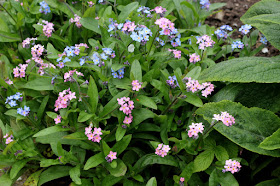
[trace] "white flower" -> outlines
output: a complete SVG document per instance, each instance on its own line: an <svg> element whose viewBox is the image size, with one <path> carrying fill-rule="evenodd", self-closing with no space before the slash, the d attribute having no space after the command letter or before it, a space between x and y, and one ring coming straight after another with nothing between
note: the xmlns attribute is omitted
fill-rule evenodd
<svg viewBox="0 0 280 186"><path fill-rule="evenodd" d="M132 52L130 53L134 52L135 46L132 44L131 43L128 47L128 52Z"/></svg>

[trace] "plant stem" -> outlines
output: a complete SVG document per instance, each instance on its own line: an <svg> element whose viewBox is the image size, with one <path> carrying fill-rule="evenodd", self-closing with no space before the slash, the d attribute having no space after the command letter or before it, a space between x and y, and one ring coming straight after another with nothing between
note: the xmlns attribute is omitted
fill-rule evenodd
<svg viewBox="0 0 280 186"><path fill-rule="evenodd" d="M196 148L195 151L197 151L200 144L204 136L208 133L209 133L209 132L218 122L218 121L214 123L210 125L210 126L206 131L206 132L202 134L202 136L199 140Z"/></svg>
<svg viewBox="0 0 280 186"><path fill-rule="evenodd" d="M167 111L175 104L178 99L178 97L183 93L181 92L180 92L171 103L161 114L162 115L166 114Z"/></svg>

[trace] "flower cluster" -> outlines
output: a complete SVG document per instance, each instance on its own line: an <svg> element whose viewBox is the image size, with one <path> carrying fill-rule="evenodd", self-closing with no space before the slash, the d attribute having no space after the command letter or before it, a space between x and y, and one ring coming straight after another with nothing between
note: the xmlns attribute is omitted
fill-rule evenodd
<svg viewBox="0 0 280 186"><path fill-rule="evenodd" d="M113 77L113 78L117 78L122 79L124 77L124 73L125 67L120 68L118 71L114 71L112 68L111 70Z"/></svg>
<svg viewBox="0 0 280 186"><path fill-rule="evenodd" d="M215 31L215 35L216 34L218 39L221 38L227 39L226 38L228 37L228 33L226 32L234 30L231 28L233 27L231 27L228 25L222 25L219 29Z"/></svg>
<svg viewBox="0 0 280 186"><path fill-rule="evenodd" d="M155 40L162 46L166 45L165 44L165 42L161 39L158 37L156 37ZM175 41L175 43L176 43L176 42Z"/></svg>
<svg viewBox="0 0 280 186"><path fill-rule="evenodd" d="M161 19L157 19L155 23L157 25L162 29L159 33L161 34L159 35L164 35L168 36L168 40L170 40L172 46L175 47L182 45L180 40L181 36L182 35L178 34L178 30L174 27L174 23L173 23L169 20L166 18L159 18ZM177 34L177 38L176 36Z"/></svg>
<svg viewBox="0 0 280 186"><path fill-rule="evenodd" d="M63 118L59 115L56 115L58 116L54 119L55 123L56 124L62 123L61 122L61 118Z"/></svg>
<svg viewBox="0 0 280 186"><path fill-rule="evenodd" d="M241 41L235 41L231 44L232 50L233 50L237 48L239 49L243 49L244 45Z"/></svg>
<svg viewBox="0 0 280 186"><path fill-rule="evenodd" d="M10 135L10 137L7 133L6 135L2 137L7 140L6 141L5 143L8 144L12 142L14 138L13 135Z"/></svg>
<svg viewBox="0 0 280 186"><path fill-rule="evenodd" d="M209 0L200 0L200 4L202 9L207 9L208 10L210 6L210 4Z"/></svg>
<svg viewBox="0 0 280 186"><path fill-rule="evenodd" d="M25 77L25 71L28 65L29 64L19 64L19 66L13 69L14 78L15 77L21 77L19 78Z"/></svg>
<svg viewBox="0 0 280 186"><path fill-rule="evenodd" d="M134 102L128 97L117 98L118 103L121 107L119 109L120 111L124 111L122 112L128 116L125 116L123 123L129 125L133 120L133 116L131 115L132 111L134 108ZM127 125L122 126L125 128L126 126Z"/></svg>
<svg viewBox="0 0 280 186"><path fill-rule="evenodd" d="M65 73L64 76L64 82L70 81L70 82L74 81L73 76L75 72L77 76L84 76L80 71L79 73L76 69L74 70L70 70L70 71Z"/></svg>
<svg viewBox="0 0 280 186"><path fill-rule="evenodd" d="M197 80L193 80L189 77L185 77L183 80L187 81L186 84L187 91L190 91L194 93L201 90L202 96L206 97L212 93L213 90L214 92L214 85L209 82L204 83L200 84L199 83Z"/></svg>
<svg viewBox="0 0 280 186"><path fill-rule="evenodd" d="M87 135L89 141L90 139L91 141L99 143L101 139L101 137L100 137L103 133L101 132L101 128L94 128L94 130L92 133L92 127L90 124L90 126L85 128L85 135Z"/></svg>
<svg viewBox="0 0 280 186"><path fill-rule="evenodd" d="M37 41L37 38L25 38L27 39L23 40L22 44L23 48L29 48L30 46L31 41L34 41L32 44L36 43L35 42L36 39Z"/></svg>
<svg viewBox="0 0 280 186"><path fill-rule="evenodd" d="M181 51L180 50L172 49L168 49L168 51L173 52L174 56L174 58L180 59L181 57Z"/></svg>
<svg viewBox="0 0 280 186"><path fill-rule="evenodd" d="M150 11L155 11L157 15L158 14L161 16L159 17L164 17L164 15L167 10L164 8L160 6L158 6L156 7Z"/></svg>
<svg viewBox="0 0 280 186"><path fill-rule="evenodd" d="M54 27L53 29L54 24L44 20L42 20L43 26L43 32L45 36L50 37L51 37L52 33L53 31L54 33Z"/></svg>
<svg viewBox="0 0 280 186"><path fill-rule="evenodd" d="M172 87L170 88L174 88L173 89L179 86L179 84L178 84L176 76L174 75L175 76L171 76L167 77L170 79L166 80L166 83L170 86Z"/></svg>
<svg viewBox="0 0 280 186"><path fill-rule="evenodd" d="M117 152L110 151L110 153L104 158L106 159L108 163L110 163L115 159L117 159L116 154L117 156Z"/></svg>
<svg viewBox="0 0 280 186"><path fill-rule="evenodd" d="M89 1L87 2L90 8L91 7L94 5L93 1Z"/></svg>
<svg viewBox="0 0 280 186"><path fill-rule="evenodd" d="M264 44L265 45L267 45L268 41L264 35L262 34L260 38L260 42Z"/></svg>
<svg viewBox="0 0 280 186"><path fill-rule="evenodd" d="M70 62L72 58L78 56L80 53L80 47L90 48L85 44L83 43L79 43L81 44L77 44L74 46L70 46L70 47L68 46L65 48L63 53L61 54L59 54L59 58L56 60L58 63L57 65L59 68L63 68L65 63L68 62Z"/></svg>
<svg viewBox="0 0 280 186"><path fill-rule="evenodd" d="M137 80L133 80L132 83L132 90L136 91L140 91L138 90L141 89L142 82L140 82Z"/></svg>
<svg viewBox="0 0 280 186"><path fill-rule="evenodd" d="M152 17L151 13L152 9L151 11L149 7L141 6L137 9L137 12L139 12L143 15L147 17Z"/></svg>
<svg viewBox="0 0 280 186"><path fill-rule="evenodd" d="M67 107L69 103L72 99L76 99L75 92L72 93L70 90L70 88L66 90L63 90L63 91L59 93L59 97L58 98L55 102L55 109L53 109L57 112L60 109L67 108Z"/></svg>
<svg viewBox="0 0 280 186"><path fill-rule="evenodd" d="M166 156L169 151L171 148L170 149L169 145L159 144L157 148L156 149L155 154L156 154L162 157Z"/></svg>
<svg viewBox="0 0 280 186"><path fill-rule="evenodd" d="M22 101L22 96L21 98L22 93L18 92L17 93L11 96L7 97L5 104L8 104L12 107L17 106L17 105L16 101L19 100L17 101Z"/></svg>
<svg viewBox="0 0 280 186"><path fill-rule="evenodd" d="M75 23L75 24L78 28L82 27L82 24L80 22L81 17L79 17L76 13L74 16L74 20L72 17L70 20L71 23Z"/></svg>
<svg viewBox="0 0 280 186"><path fill-rule="evenodd" d="M190 55L190 60L189 58L190 63L194 63L195 65L195 63L200 61L201 60L199 55L198 55L195 53L194 53Z"/></svg>
<svg viewBox="0 0 280 186"><path fill-rule="evenodd" d="M201 133L202 134L204 129L204 125L201 123L191 123L193 124L189 126L190 129L188 131L188 135L189 137L193 137L195 139L199 138L198 137L198 133Z"/></svg>
<svg viewBox="0 0 280 186"><path fill-rule="evenodd" d="M199 44L199 49L204 50L205 48L214 46L215 42L211 39L211 37L207 35L202 35L204 36L197 37L196 36L197 40L196 44Z"/></svg>
<svg viewBox="0 0 280 186"><path fill-rule="evenodd" d="M239 162L235 160L229 159L230 160L226 160L224 168L222 171L225 172L231 172L233 175L235 172L239 172L241 168L241 166L240 162Z"/></svg>
<svg viewBox="0 0 280 186"><path fill-rule="evenodd" d="M222 121L224 125L225 124L226 126L230 126L234 124L235 122L235 118L233 116L226 112L221 112L221 114L215 114L213 115L213 119L218 121Z"/></svg>
<svg viewBox="0 0 280 186"><path fill-rule="evenodd" d="M250 32L250 29L252 29L252 26L247 24L243 25L242 25L240 29L239 27L239 30L241 33L245 35Z"/></svg>
<svg viewBox="0 0 280 186"><path fill-rule="evenodd" d="M24 106L24 108L19 108L17 109L17 113L23 116L27 116L29 114L30 110L31 109L27 106Z"/></svg>
<svg viewBox="0 0 280 186"><path fill-rule="evenodd" d="M51 12L50 9L50 8L46 2L44 1L43 1L39 3L40 5L40 9L38 10L42 13L46 14Z"/></svg>
<svg viewBox="0 0 280 186"><path fill-rule="evenodd" d="M106 60L109 58L107 57L111 58L115 58L116 54L115 56L115 51L110 48L102 48L102 52L103 51L100 55L101 59Z"/></svg>
<svg viewBox="0 0 280 186"><path fill-rule="evenodd" d="M144 25L137 25L137 26L132 32L130 36L134 41L141 42L143 44L145 44L148 40L149 42L149 37L153 36L152 35L152 34L151 30Z"/></svg>
<svg viewBox="0 0 280 186"><path fill-rule="evenodd" d="M45 50L43 45L37 44L38 45L34 45L31 49L32 58L35 62L42 63L41 60L40 55L41 57L44 51ZM38 59L39 57L40 59Z"/></svg>

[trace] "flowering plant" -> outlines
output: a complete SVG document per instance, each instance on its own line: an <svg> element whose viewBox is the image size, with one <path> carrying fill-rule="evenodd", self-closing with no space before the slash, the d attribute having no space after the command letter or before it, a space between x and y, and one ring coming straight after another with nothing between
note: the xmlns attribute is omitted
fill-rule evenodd
<svg viewBox="0 0 280 186"><path fill-rule="evenodd" d="M4 173L0 178L0 185L12 185L28 169L31 173L25 181L25 185L57 184L55 179L68 180L70 185L153 185L158 181L159 185L217 185L227 183L229 179L232 185L244 184L242 175L252 174L252 178L247 185L256 184L253 178L264 166L256 167L257 162L263 158L280 156L278 140L280 122L279 115L279 73L278 57L267 58L243 56L255 56L270 39L260 35L258 30L247 24L236 30L227 25L216 28L203 24L205 19L224 4L211 4L208 0L192 1L174 0L150 1L102 0L86 1L28 0L18 1L10 0L0 5L0 55L0 166ZM236 31L244 34L240 40L233 40L231 34ZM270 164L275 159L267 159L264 164ZM261 42L260 47L254 46Z"/></svg>

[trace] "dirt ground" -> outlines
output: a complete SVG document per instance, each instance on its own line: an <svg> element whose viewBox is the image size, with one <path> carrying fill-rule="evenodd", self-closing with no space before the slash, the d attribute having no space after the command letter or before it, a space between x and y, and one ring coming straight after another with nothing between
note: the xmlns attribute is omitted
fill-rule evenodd
<svg viewBox="0 0 280 186"><path fill-rule="evenodd" d="M244 24L240 21L240 17L254 4L260 1L261 0L210 0L211 3L226 3L228 4L221 9L222 11L214 15L213 15L206 19L205 24L207 24L211 26L219 27L226 24L229 25L235 29L241 28L240 27ZM268 53L264 53L260 52L257 56L269 57L272 56L280 55L280 52L272 46L268 44L267 49L268 47ZM241 33L236 32L231 36L234 38L240 38L242 37Z"/></svg>

